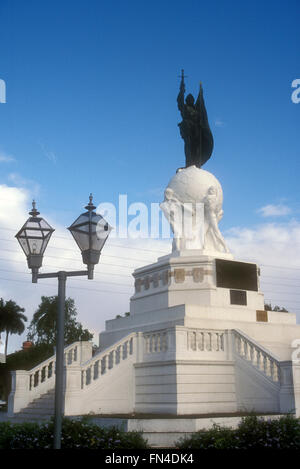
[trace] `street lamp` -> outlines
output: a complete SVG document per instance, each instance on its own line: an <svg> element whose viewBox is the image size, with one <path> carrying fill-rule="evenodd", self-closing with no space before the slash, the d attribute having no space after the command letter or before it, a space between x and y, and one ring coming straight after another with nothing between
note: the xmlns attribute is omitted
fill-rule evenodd
<svg viewBox="0 0 300 469"><path fill-rule="evenodd" d="M43 255L54 230L44 219L38 216L41 213L36 210L36 202L32 201L32 211L28 213L31 215L16 235L16 237L27 258L28 267L32 270L32 282L37 284L37 276L39 269L42 265Z"/></svg>
<svg viewBox="0 0 300 469"><path fill-rule="evenodd" d="M92 202L93 197L90 195L89 200L89 204L85 207L87 211L79 216L72 225L68 228L80 249L81 250L83 263L87 265L87 270L79 271L62 271L51 273L40 274L39 270L42 265L43 256L48 243L54 230L43 218L39 217L39 213L36 209L36 204L33 200L30 216L19 232L15 235L27 258L28 267L32 270L32 282L37 283L38 279L51 278L58 278L58 299L57 322L56 351L55 407L54 414L54 449L60 449L61 445L61 432L63 408L63 385L64 363L64 321L65 311L66 281L67 277L87 275L88 279L93 279L94 266L99 262L101 251L107 239L112 228L103 217L95 212L95 207Z"/></svg>
<svg viewBox="0 0 300 469"><path fill-rule="evenodd" d="M92 202L93 198L91 194L89 198L89 204L84 208L88 211L79 216L68 229L71 233L81 251L83 263L88 266L88 278L93 280L93 275L94 265L99 263L100 254L111 229L109 225L101 215L94 212L96 208Z"/></svg>

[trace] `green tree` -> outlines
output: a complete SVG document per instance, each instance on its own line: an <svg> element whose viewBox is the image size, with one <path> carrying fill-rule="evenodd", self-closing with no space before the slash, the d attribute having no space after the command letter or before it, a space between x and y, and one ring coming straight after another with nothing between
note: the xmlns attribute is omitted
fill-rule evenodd
<svg viewBox="0 0 300 469"><path fill-rule="evenodd" d="M29 333L28 338L38 345L41 344L55 345L56 339L56 324L58 304L58 297L54 296L48 297L42 296L40 305L34 315L29 327ZM67 345L79 340L87 341L92 339L93 335L87 329L83 329L82 324L76 321L77 312L73 298L67 298L65 302L65 332L64 330L65 344Z"/></svg>
<svg viewBox="0 0 300 469"><path fill-rule="evenodd" d="M264 309L267 311L271 311L284 312L288 312L288 310L284 307L280 307L276 305L275 307L271 307L273 306L270 304L265 303Z"/></svg>
<svg viewBox="0 0 300 469"><path fill-rule="evenodd" d="M0 332L4 332L6 333L4 354L7 355L8 342L9 334L17 334L21 335L25 330L25 326L24 322L27 322L27 317L22 313L26 310L15 303L13 300L5 301L1 297L0 302Z"/></svg>

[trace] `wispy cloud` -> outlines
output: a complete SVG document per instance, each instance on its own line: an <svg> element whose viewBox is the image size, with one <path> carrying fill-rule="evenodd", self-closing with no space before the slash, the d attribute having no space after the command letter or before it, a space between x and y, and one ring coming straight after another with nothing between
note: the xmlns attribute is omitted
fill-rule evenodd
<svg viewBox="0 0 300 469"><path fill-rule="evenodd" d="M272 205L274 204L271 204L264 206L257 210L257 213L261 214L264 217L278 217L287 215L291 214L292 210L286 205L282 204Z"/></svg>
<svg viewBox="0 0 300 469"><path fill-rule="evenodd" d="M52 151L48 150L44 144L40 142L38 142L39 145L42 150L43 153L46 158L54 164L58 163L57 162L57 158L56 154Z"/></svg>
<svg viewBox="0 0 300 469"><path fill-rule="evenodd" d="M0 163L8 163L15 162L15 158L10 155L7 154L1 151L0 152Z"/></svg>
<svg viewBox="0 0 300 469"><path fill-rule="evenodd" d="M218 118L216 118L214 122L215 126L218 127L224 127L226 124L222 119Z"/></svg>

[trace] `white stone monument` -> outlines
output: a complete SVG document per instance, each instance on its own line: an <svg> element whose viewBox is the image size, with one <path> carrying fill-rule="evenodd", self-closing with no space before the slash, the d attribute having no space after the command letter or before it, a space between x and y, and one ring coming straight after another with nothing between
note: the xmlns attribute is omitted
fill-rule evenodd
<svg viewBox="0 0 300 469"><path fill-rule="evenodd" d="M175 234L171 254L161 257L154 263L137 269L133 272L135 291L130 300L130 315L106 321L106 327L99 337L100 351L93 357L91 344L79 342L66 347L65 415L140 413L168 414L189 416L236 414L243 412L276 413L290 412L300 416L300 352L294 349L300 345L300 326L296 324L296 315L291 312L265 311L263 293L260 289L259 270L256 264L233 259L218 226L223 214L223 194L221 185L214 175L200 168L211 155L213 142L208 124L201 87L196 104L190 94L185 105L183 100L184 84L182 76L178 105L183 117L180 130L185 142L187 167L179 169L167 185L161 207ZM30 371L15 371L9 401L10 414L35 411L37 399L40 409L43 402L48 402L54 386L54 356Z"/></svg>

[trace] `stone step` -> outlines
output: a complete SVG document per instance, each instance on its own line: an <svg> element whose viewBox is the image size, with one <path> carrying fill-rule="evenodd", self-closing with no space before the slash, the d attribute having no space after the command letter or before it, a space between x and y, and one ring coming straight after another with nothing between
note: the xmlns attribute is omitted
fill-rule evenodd
<svg viewBox="0 0 300 469"><path fill-rule="evenodd" d="M51 408L32 408L28 407L21 410L22 414L31 415L39 415L37 414L45 415L50 414L54 412L54 406Z"/></svg>
<svg viewBox="0 0 300 469"><path fill-rule="evenodd" d="M50 408L54 407L54 400L46 399L48 400L41 400L35 401L29 404L28 408Z"/></svg>

